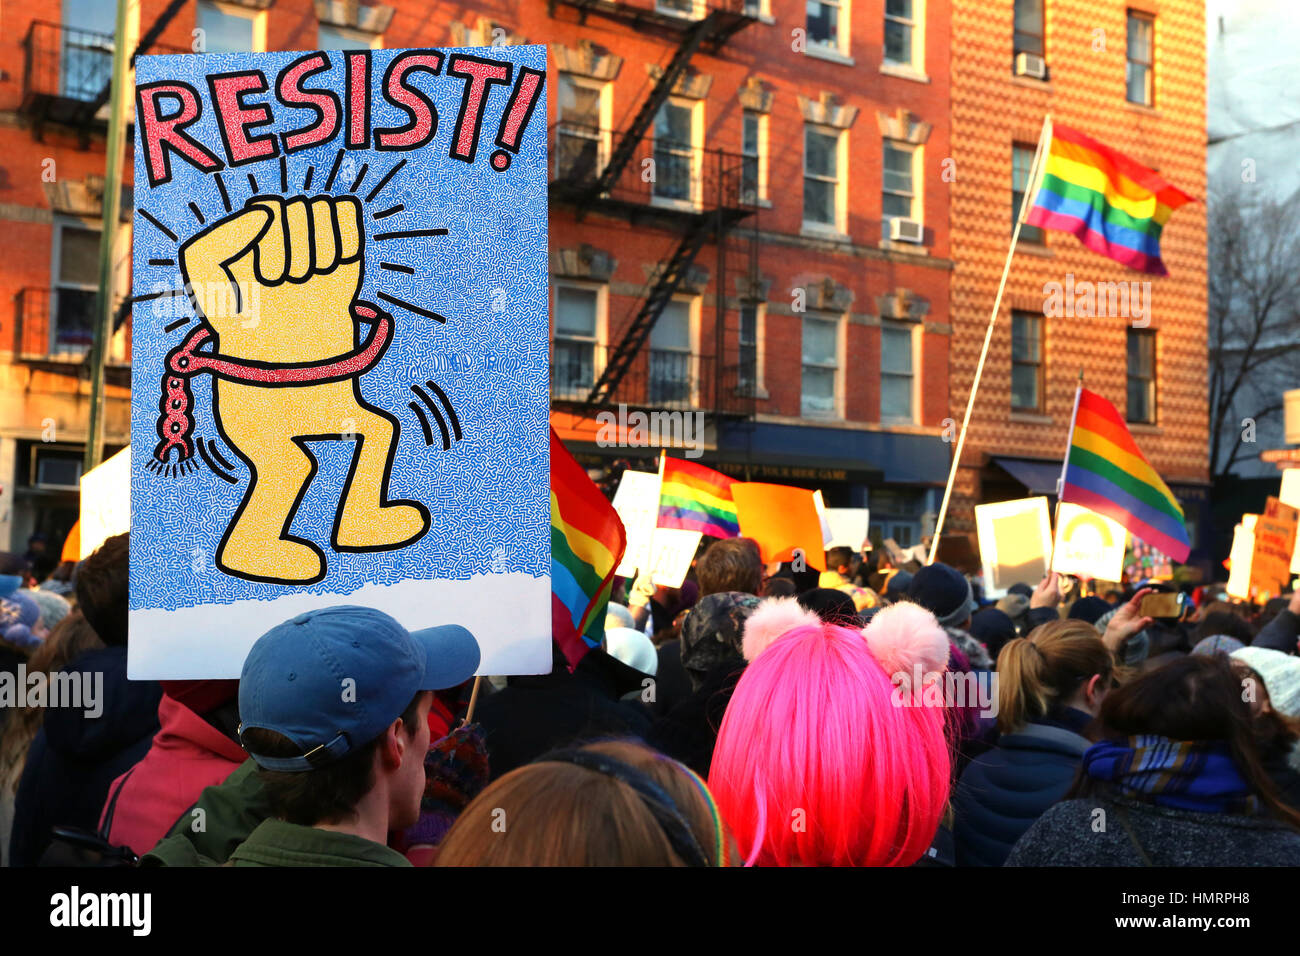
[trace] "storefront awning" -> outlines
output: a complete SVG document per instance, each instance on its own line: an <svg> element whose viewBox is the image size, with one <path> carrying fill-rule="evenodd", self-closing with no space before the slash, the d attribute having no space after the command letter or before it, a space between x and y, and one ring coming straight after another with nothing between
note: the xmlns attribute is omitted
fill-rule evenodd
<svg viewBox="0 0 1300 956"><path fill-rule="evenodd" d="M1060 462L1012 458L993 457L991 461L1008 473L1017 481L1024 485L1031 495L1055 495L1057 491L1057 482L1061 474L1061 466Z"/></svg>

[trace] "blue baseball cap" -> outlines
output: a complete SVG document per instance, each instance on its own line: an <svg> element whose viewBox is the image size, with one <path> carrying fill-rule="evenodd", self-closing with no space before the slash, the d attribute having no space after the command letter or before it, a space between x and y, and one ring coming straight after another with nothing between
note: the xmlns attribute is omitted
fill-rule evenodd
<svg viewBox="0 0 1300 956"><path fill-rule="evenodd" d="M302 756L270 757L248 751L259 766L270 771L293 772L309 771L333 762L378 737L401 714L419 691L456 687L473 675L481 660L477 641L464 626L446 625L409 632L392 617L376 609L356 606L337 606L306 612L274 627L255 642L244 663L239 687L240 740L245 729L258 728L281 733L301 749Z"/></svg>

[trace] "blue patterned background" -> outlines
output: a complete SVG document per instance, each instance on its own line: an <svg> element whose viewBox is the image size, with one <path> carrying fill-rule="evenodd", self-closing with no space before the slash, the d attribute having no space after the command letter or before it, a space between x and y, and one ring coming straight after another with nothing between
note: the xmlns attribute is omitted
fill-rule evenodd
<svg viewBox="0 0 1300 956"><path fill-rule="evenodd" d="M406 158L406 164L365 209L366 267L360 298L378 303L395 316L395 339L380 363L360 379L363 397L400 419L400 437L389 496L423 501L433 514L429 532L402 551L340 555L329 548L329 530L354 444L328 441L311 443L320 465L291 529L324 549L329 570L323 582L303 588L248 581L221 573L213 561L218 543L246 488L249 475L223 442L218 447L237 468L238 484L229 484L203 468L189 475L165 478L146 469L155 446L160 384L166 354L197 326L193 322L168 334L163 328L193 311L185 297L138 302L133 311L131 608L171 608L280 597L292 591L347 594L368 583L387 584L410 578L466 579L489 571L549 575L548 343L546 122L545 89L508 170L498 173L489 165L497 130L511 87L490 87L476 159L471 165L447 156L465 80L445 75L412 72L407 80L431 96L440 118L433 142L414 152L347 152L330 193L344 195L364 162L371 165L356 195L363 198L391 166ZM226 214L214 177L172 157L173 182L150 190L138 135L135 160L134 295L181 286L178 266L149 266L150 258L176 259L178 245L201 228L187 204L193 199L209 223ZM302 52L140 57L137 83L178 78L201 92L203 117L187 131L225 161L205 74L259 68L273 88L276 74ZM432 379L449 395L465 434L445 452L434 422L432 447L410 407L410 386ZM309 195L319 195L343 138L288 156L288 195L300 194L308 166L315 167ZM280 159L222 170L232 207L238 210L251 193L246 173L253 173L262 192L280 191ZM380 95L383 72L398 50L382 50L372 56L372 128L402 125L409 118ZM313 119L311 110L282 106L269 93L247 97L247 103L269 102L275 123L257 132L299 129ZM211 415L211 375L193 377L195 436L217 437ZM461 51L516 63L545 70L545 46L519 46ZM447 227L447 236L374 242L375 231ZM307 87L343 89L342 56L331 52L332 70L307 79ZM378 299L379 290L446 316L444 325ZM415 267L413 276L378 269L379 259ZM145 209L180 237L176 243L140 215ZM407 208L377 224L370 216L400 202Z"/></svg>

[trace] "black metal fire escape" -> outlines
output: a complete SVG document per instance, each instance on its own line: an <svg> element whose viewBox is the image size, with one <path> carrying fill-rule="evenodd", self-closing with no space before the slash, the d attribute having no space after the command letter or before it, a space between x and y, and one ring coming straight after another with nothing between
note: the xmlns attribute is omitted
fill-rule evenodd
<svg viewBox="0 0 1300 956"><path fill-rule="evenodd" d="M606 163L596 174L553 190L553 195L572 203L580 220L590 210L627 213L631 221L649 220L682 233L671 255L661 263L617 343L609 349L604 366L583 403L587 412L610 402L646 343L659 317L683 283L702 247L711 240L718 244L721 263L727 232L754 211L754 201L740 202L739 169L731 171L729 199L727 173L722 168L722 154L717 154L718 169L713 172L716 195L710 198L713 209L649 211L633 202L620 202L617 186L668 98L686 72L693 55L702 48L715 52L740 30L757 20L743 0L694 0L697 9L704 9L703 16L693 20L659 10L659 5L641 7L612 0L548 0L552 16L557 5L575 8L582 23L592 12L625 21L634 29L657 31L678 38L675 51L628 126L619 135ZM721 391L721 351L716 355L715 388ZM720 334L724 317L720 310L716 320ZM751 249L751 270L757 265ZM724 276L715 276L721 290Z"/></svg>

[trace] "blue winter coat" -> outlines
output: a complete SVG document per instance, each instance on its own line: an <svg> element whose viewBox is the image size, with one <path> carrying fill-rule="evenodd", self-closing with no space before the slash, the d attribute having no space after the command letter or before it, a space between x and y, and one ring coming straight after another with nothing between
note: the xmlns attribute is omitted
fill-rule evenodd
<svg viewBox="0 0 1300 956"><path fill-rule="evenodd" d="M1063 798L1072 783L1084 753L1092 743L1085 737L1059 726L1033 722L1018 732L1000 736L997 747L973 759L961 776L953 796L955 853L957 866L1002 866L1015 843L1043 813Z"/></svg>

